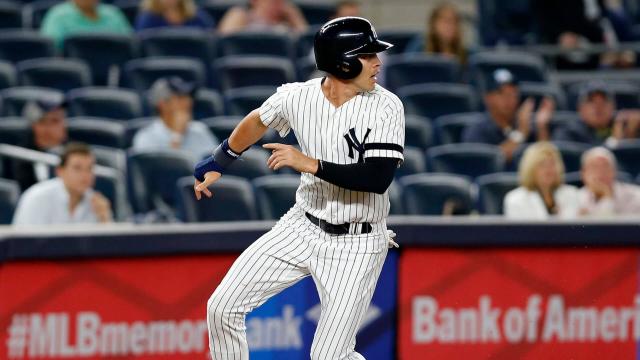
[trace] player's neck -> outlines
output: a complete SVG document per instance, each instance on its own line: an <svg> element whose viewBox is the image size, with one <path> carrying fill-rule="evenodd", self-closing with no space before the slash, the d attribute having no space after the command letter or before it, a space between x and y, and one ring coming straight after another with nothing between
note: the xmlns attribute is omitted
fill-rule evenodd
<svg viewBox="0 0 640 360"><path fill-rule="evenodd" d="M321 87L324 95L330 103L336 107L338 107L345 103L358 94L361 90L352 83L329 76L324 78Z"/></svg>

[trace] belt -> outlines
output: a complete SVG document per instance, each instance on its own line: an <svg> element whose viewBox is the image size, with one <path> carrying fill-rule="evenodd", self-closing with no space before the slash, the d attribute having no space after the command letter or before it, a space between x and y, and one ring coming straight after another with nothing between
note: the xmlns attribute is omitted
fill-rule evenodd
<svg viewBox="0 0 640 360"><path fill-rule="evenodd" d="M314 216L307 212L305 214L308 219L314 224L327 233L334 235L339 235L354 234L352 235L365 234L372 232L372 226L369 222L359 223L347 223L336 225L325 221Z"/></svg>

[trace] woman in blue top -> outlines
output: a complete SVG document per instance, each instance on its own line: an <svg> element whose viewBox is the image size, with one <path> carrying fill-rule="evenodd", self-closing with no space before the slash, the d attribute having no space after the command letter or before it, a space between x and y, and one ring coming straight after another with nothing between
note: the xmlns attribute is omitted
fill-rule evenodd
<svg viewBox="0 0 640 360"><path fill-rule="evenodd" d="M136 19L135 30L140 31L151 28L166 27L188 27L197 28L205 30L213 29L215 24L212 18L204 11L197 8L194 0L144 0L141 7L141 11Z"/></svg>

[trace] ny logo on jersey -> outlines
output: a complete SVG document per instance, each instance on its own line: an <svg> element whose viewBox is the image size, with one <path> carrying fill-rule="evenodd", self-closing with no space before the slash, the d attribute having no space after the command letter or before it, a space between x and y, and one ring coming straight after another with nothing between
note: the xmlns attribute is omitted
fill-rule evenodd
<svg viewBox="0 0 640 360"><path fill-rule="evenodd" d="M345 138L349 147L349 152L348 156L352 159L354 158L354 148L358 152L359 156L358 159L358 163L363 162L363 157L365 149L364 145L370 133L371 129L367 127L367 130L362 141L359 141L357 137L355 132L355 128L351 128L347 134L344 134L344 138Z"/></svg>

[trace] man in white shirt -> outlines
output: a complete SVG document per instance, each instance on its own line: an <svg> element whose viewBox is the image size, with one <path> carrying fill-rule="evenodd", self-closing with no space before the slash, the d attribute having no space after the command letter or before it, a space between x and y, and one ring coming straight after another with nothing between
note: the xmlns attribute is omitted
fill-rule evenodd
<svg viewBox="0 0 640 360"><path fill-rule="evenodd" d="M150 92L151 102L156 108L159 117L149 125L139 130L133 140L133 148L137 150L160 150L173 149L186 151L191 154L196 162L209 155L211 149L216 147L219 143L217 139L203 123L192 121L193 101L192 97L196 90L195 84L183 81L180 77L159 78L152 86Z"/></svg>
<svg viewBox="0 0 640 360"><path fill-rule="evenodd" d="M56 178L40 182L29 188L20 198L12 223L17 226L36 225L93 223L104 223L112 221L112 214L109 200L99 193L91 189L95 181L94 169L95 159L88 145L77 143L70 143L65 148L59 165L56 169Z"/></svg>
<svg viewBox="0 0 640 360"><path fill-rule="evenodd" d="M582 178L585 186L579 191L579 201L580 215L596 217L611 217L617 215L631 215L640 216L640 187L630 184L621 183L616 181L616 160L614 155L607 149L603 147L596 147L585 152L582 157Z"/></svg>

